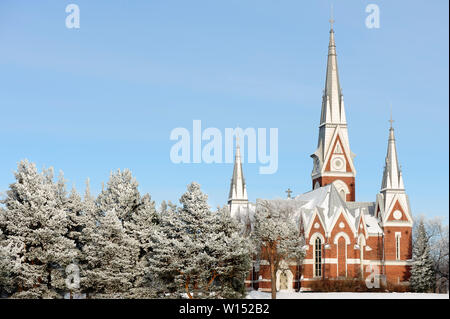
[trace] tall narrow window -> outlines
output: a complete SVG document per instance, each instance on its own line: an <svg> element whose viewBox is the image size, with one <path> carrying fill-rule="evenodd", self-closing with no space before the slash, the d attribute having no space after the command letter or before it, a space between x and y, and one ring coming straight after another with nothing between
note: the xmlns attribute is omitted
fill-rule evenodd
<svg viewBox="0 0 450 319"><path fill-rule="evenodd" d="M359 243L360 249L360 269L362 276L364 273L364 248L365 242L364 237L360 237Z"/></svg>
<svg viewBox="0 0 450 319"><path fill-rule="evenodd" d="M398 232L395 234L396 244L396 260L400 260L400 242L401 234L402 233Z"/></svg>
<svg viewBox="0 0 450 319"><path fill-rule="evenodd" d="M315 263L314 276L319 277L322 275L322 245L321 240L318 236L315 241Z"/></svg>

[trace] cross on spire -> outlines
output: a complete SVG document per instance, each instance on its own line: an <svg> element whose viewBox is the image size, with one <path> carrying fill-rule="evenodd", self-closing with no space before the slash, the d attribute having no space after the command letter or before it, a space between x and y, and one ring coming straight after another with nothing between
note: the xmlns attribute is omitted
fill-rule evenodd
<svg viewBox="0 0 450 319"><path fill-rule="evenodd" d="M333 30L333 25L335 21L333 18L333 5L331 4L330 16L330 20L329 21L331 26L331 30Z"/></svg>
<svg viewBox="0 0 450 319"><path fill-rule="evenodd" d="M393 124L394 120L392 118L392 103L391 105L390 120L389 119L390 124L390 128L393 128Z"/></svg>
<svg viewBox="0 0 450 319"><path fill-rule="evenodd" d="M291 198L291 194L293 191L289 189L291 188L289 188L285 191L288 195L287 194L287 198Z"/></svg>

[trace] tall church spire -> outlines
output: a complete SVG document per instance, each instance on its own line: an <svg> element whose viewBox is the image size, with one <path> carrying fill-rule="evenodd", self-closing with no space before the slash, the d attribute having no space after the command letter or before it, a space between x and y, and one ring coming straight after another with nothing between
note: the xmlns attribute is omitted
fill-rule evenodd
<svg viewBox="0 0 450 319"><path fill-rule="evenodd" d="M403 190L404 186L402 174L398 161L395 138L394 133L394 129L392 125L393 121L391 115L390 124L389 135L387 153L385 161L385 165L383 175L381 189L382 191L388 189L398 189Z"/></svg>
<svg viewBox="0 0 450 319"><path fill-rule="evenodd" d="M233 173L231 181L229 194L228 203L230 207L231 214L233 217L242 205L247 206L248 202L247 190L243 173L239 141L239 136L236 139L236 149L235 156Z"/></svg>
<svg viewBox="0 0 450 319"><path fill-rule="evenodd" d="M328 53L325 88L323 96L321 117L320 124L330 123L341 124L346 124L345 109L344 107L342 91L340 86L338 70L335 37L333 26L334 21L332 17L330 21L331 24L329 40Z"/></svg>
<svg viewBox="0 0 450 319"><path fill-rule="evenodd" d="M333 183L345 201L355 201L355 181L356 171L353 162L355 156L350 149L344 103L342 92L339 79L336 50L335 35L333 26L334 20L331 15L330 24L327 64L326 72L325 87L323 91L318 143L316 151L311 156L314 161L314 167L311 175L313 188L321 187Z"/></svg>

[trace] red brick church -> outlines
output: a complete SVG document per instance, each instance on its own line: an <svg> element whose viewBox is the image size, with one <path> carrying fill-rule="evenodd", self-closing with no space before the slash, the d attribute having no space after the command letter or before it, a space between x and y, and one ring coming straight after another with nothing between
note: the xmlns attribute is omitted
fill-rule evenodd
<svg viewBox="0 0 450 319"><path fill-rule="evenodd" d="M351 278L362 276L365 280L375 269L379 274L381 279L394 284L408 284L412 252L412 231L413 221L408 197L405 192L403 178L397 155L394 129L391 122L389 133L387 152L380 190L373 202L355 202L356 174L354 163L355 156L350 147L343 97L339 81L334 30L331 26L329 40L326 79L322 102L317 149L311 156L313 160L313 169L311 174L312 190L308 192L285 200L294 203L299 228L304 234L306 241L304 248L306 255L301 265L287 260L283 262L277 274L277 290L307 289L313 281L322 279ZM232 216L246 223L251 232L253 216L258 213L255 204L248 201L246 185L243 174L239 145L236 149L235 161L228 202ZM267 260L255 260L253 269L246 282L248 286L264 291L270 291L271 283Z"/></svg>

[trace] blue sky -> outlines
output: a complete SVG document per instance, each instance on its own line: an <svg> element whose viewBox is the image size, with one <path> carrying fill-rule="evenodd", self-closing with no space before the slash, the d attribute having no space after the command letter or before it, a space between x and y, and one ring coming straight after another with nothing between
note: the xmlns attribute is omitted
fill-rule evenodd
<svg viewBox="0 0 450 319"><path fill-rule="evenodd" d="M200 119L204 127L216 127L223 131L227 127L279 128L279 162L277 174L265 175L258 174L259 164L243 164L250 199L285 196L284 192L289 186L297 194L311 190L312 159L308 156L316 149L322 90L324 86L329 25L330 1L263 0L119 1L11 1L3 0L0 4L0 102L1 113L0 191L5 191L14 179L13 173L19 160L26 158L36 163L39 168L51 166L64 172L70 184L83 193L85 178L90 177L92 191L97 194L113 169L130 168L137 179L142 193L149 192L158 205L163 199L177 202L188 183L195 180L201 184L213 207L226 203L233 164L172 164L168 153L174 142L169 140L170 131L178 126L192 130L192 120ZM413 213L444 217L448 221L449 108L448 73L448 1L334 1L335 27L340 78L345 100L350 140L357 172L356 195L358 201L374 201L380 186L387 145L390 106L392 102L399 156ZM70 2L80 6L81 29L65 28L65 8ZM369 29L365 27L366 7L371 2L380 7L380 29Z"/></svg>

